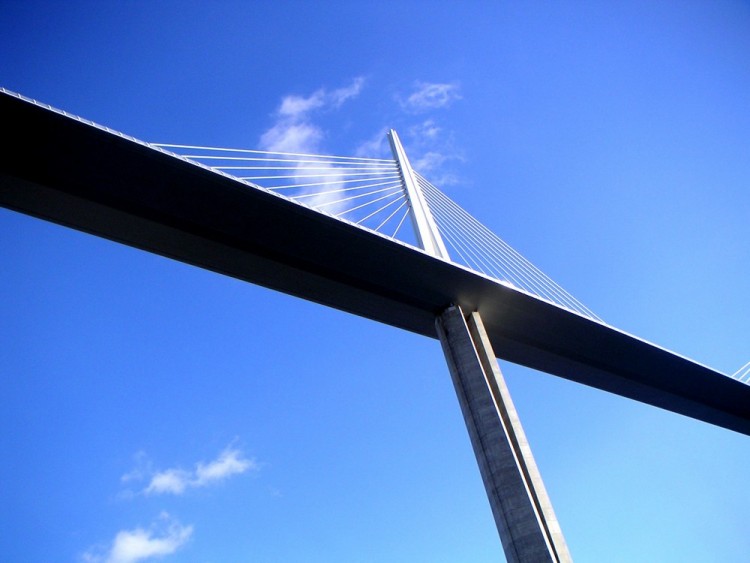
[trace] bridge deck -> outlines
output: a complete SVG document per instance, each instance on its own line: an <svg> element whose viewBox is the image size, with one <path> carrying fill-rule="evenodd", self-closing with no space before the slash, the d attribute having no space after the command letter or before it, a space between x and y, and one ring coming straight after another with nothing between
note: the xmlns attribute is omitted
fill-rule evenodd
<svg viewBox="0 0 750 563"><path fill-rule="evenodd" d="M361 229L153 149L145 145L70 118L1 92L0 111L6 141L0 155L0 205L34 216L431 337L436 337L434 318L452 303L480 312L495 351L500 358L750 435L750 387L669 351L373 233Z"/></svg>

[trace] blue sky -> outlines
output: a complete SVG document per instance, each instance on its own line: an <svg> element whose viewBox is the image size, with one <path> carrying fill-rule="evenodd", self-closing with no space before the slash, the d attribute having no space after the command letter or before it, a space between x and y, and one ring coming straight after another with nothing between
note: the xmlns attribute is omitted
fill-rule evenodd
<svg viewBox="0 0 750 563"><path fill-rule="evenodd" d="M398 130L412 159L443 190L609 323L730 374L750 359L750 235L750 7L744 2L452 3L32 2L10 2L0 9L0 85L150 142L256 148L282 142L340 155L375 150L385 127ZM498 561L502 551L438 342L0 209L0 401L0 552L7 561L378 561ZM750 442L745 437L546 375L501 364L575 561L746 561L750 548L747 519Z"/></svg>

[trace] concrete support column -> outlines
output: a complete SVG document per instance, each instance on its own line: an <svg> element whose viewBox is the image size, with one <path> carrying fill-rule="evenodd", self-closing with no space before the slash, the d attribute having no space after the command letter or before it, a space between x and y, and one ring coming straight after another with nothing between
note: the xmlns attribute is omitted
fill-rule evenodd
<svg viewBox="0 0 750 563"><path fill-rule="evenodd" d="M507 560L511 563L571 562L572 560L528 444L479 314L475 312L466 317L458 306L452 306L436 319L437 330L447 361Z"/></svg>

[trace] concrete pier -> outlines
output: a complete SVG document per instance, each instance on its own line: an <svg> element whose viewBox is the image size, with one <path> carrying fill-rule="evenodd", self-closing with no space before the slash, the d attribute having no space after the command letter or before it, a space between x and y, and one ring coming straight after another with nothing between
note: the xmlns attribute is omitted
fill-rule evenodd
<svg viewBox="0 0 750 563"><path fill-rule="evenodd" d="M572 560L528 444L479 314L473 311L466 319L460 307L452 306L436 319L437 330L447 361L507 560L510 563L568 562Z"/></svg>

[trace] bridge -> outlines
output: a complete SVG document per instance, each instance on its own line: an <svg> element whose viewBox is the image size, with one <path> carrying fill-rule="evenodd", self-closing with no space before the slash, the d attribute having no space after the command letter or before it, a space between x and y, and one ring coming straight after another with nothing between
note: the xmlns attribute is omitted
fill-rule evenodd
<svg viewBox="0 0 750 563"><path fill-rule="evenodd" d="M451 325L464 323L467 346L478 350L478 377L500 382L489 391L498 404L508 394L485 353L745 434L750 434L750 390L744 370L731 377L608 325L498 239L411 168L395 133L391 135L394 160L272 154L234 149L148 144L3 90L0 96L0 112L12 143L0 154L0 203L5 207L430 337L440 337L453 372L459 372ZM520 472L526 485L543 491L531 500L537 513L547 513L546 498L532 464ZM540 523L547 544L561 545L548 560L566 560L564 544L555 538L553 515ZM510 431L511 454L524 458L524 439ZM471 398L459 396L467 423L474 408ZM499 415L506 427L515 415L511 405ZM469 374L453 373L458 388ZM480 430L469 428L474 443Z"/></svg>

